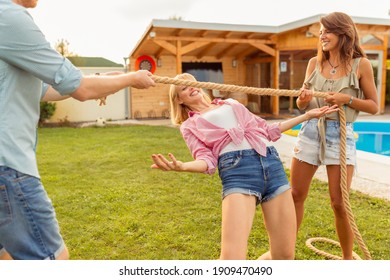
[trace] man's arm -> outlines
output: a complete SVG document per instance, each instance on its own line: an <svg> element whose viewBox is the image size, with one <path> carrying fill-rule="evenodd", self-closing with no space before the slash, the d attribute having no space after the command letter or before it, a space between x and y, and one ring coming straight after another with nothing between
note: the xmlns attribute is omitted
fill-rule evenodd
<svg viewBox="0 0 390 280"><path fill-rule="evenodd" d="M50 85L47 90L43 96L41 100L42 101L46 102L49 101L59 101L67 99L71 96L67 95L59 95L61 94L54 89Z"/></svg>
<svg viewBox="0 0 390 280"><path fill-rule="evenodd" d="M120 90L127 87L132 87L140 89L145 89L155 85L155 83L150 72L145 70L140 70L136 72L131 72L115 75L98 75L84 76L82 77L80 85L74 92L70 93L71 97L72 97L80 101L84 101L94 99L98 99L103 98Z"/></svg>

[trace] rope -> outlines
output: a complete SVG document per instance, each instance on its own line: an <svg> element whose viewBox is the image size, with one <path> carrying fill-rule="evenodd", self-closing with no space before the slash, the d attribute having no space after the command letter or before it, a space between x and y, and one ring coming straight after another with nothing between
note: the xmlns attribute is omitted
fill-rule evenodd
<svg viewBox="0 0 390 280"><path fill-rule="evenodd" d="M322 255L330 259L337 260L341 260L343 259L339 256L334 255L318 249L312 245L312 243L317 242L326 242L341 248L341 247L340 243L334 240L326 238L321 237L317 237L315 238L309 238L306 242L306 246L308 247L315 252L320 255ZM360 256L358 255L353 251L352 254L354 259L357 260L361 260Z"/></svg>
<svg viewBox="0 0 390 280"><path fill-rule="evenodd" d="M256 88L252 87L231 85L225 84L221 84L209 82L202 82L171 78L168 77L152 76L152 79L157 83L189 86L199 88L203 88L212 89L229 92L239 92L249 94L263 95L284 96L299 96L301 91L295 90L289 90L266 88ZM313 95L317 97L326 97L328 93L320 92L314 92Z"/></svg>
<svg viewBox="0 0 390 280"><path fill-rule="evenodd" d="M280 96L299 96L301 91L295 90L276 89L266 88L260 88L213 83L211 82L201 82L165 77L153 75L152 78L156 83L158 83L189 86L199 88L212 89L229 92L239 92L249 94ZM354 234L354 238L355 238L366 259L370 260L372 259L369 251L366 246L355 222L349 199L349 193L347 185L346 151L346 119L345 112L342 108L339 110L340 128L340 181L343 201L347 212L349 222ZM341 259L341 257L333 255L317 249L312 244L313 242L320 241L327 242L337 246L341 246L339 242L326 238L319 237L306 240L306 245L311 249L317 253L331 259ZM327 93L323 92L313 92L313 96L323 98L327 96ZM352 252L354 259L362 259L354 252Z"/></svg>
<svg viewBox="0 0 390 280"><path fill-rule="evenodd" d="M340 173L341 179L340 177L342 195L343 201L345 205L347 212L350 225L353 231L358 243L364 254L366 259L371 259L371 255L363 241L362 237L355 222L350 203L349 198L349 192L347 186L347 180L346 149L346 119L345 108L341 108L339 111L340 127Z"/></svg>

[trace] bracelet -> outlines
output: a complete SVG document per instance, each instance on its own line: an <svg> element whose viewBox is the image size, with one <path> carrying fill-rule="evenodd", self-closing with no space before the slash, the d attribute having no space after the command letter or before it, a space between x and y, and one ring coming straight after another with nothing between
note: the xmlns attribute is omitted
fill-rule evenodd
<svg viewBox="0 0 390 280"><path fill-rule="evenodd" d="M351 95L348 103L348 105L351 105L354 99L353 95L352 97Z"/></svg>

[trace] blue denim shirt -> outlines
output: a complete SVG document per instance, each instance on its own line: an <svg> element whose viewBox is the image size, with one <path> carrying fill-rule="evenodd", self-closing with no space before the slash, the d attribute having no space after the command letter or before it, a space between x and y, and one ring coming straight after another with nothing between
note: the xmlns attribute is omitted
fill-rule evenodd
<svg viewBox="0 0 390 280"><path fill-rule="evenodd" d="M0 166L6 166L26 174L39 178L35 151L37 135L37 124L39 119L41 98L47 90L49 84L62 95L66 95L75 91L81 83L82 75L80 71L72 65L70 61L63 57L52 48L25 8L14 3L10 0L0 0Z"/></svg>

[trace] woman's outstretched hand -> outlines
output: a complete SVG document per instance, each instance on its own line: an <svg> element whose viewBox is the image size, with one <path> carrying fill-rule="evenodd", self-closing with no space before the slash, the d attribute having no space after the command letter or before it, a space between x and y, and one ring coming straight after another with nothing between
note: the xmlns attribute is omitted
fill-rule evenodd
<svg viewBox="0 0 390 280"><path fill-rule="evenodd" d="M169 153L168 156L169 156L171 160L170 162L167 158L160 154L154 154L152 155L152 159L154 163L151 166L152 169L159 169L163 171L183 171L183 162L176 160L176 159L173 154Z"/></svg>
<svg viewBox="0 0 390 280"><path fill-rule="evenodd" d="M306 112L308 119L315 118L319 118L327 114L333 113L338 111L339 109L337 105L334 105L330 106L324 106L319 108L315 108L310 110Z"/></svg>

